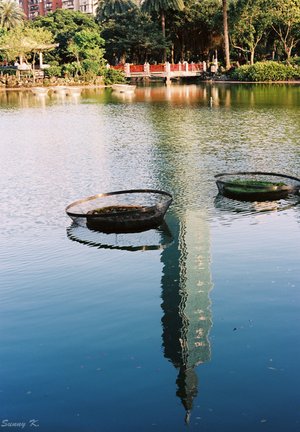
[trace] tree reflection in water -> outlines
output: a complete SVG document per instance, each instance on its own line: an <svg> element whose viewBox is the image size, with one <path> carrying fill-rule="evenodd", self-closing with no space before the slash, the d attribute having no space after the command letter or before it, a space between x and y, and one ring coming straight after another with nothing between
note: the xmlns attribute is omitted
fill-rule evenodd
<svg viewBox="0 0 300 432"><path fill-rule="evenodd" d="M193 402L198 392L198 379L195 369L198 365L209 361L211 357L211 351L209 339L209 333L212 325L211 304L209 296L212 286L210 271L210 242L208 221L199 212L187 211L180 221L174 216L168 218L168 223L175 239L173 243L161 253L161 259L163 264L162 287L162 307L164 314L162 318L163 333L162 333L164 356L169 359L178 370L176 395L180 398L186 412L185 420L188 424L193 406Z"/></svg>

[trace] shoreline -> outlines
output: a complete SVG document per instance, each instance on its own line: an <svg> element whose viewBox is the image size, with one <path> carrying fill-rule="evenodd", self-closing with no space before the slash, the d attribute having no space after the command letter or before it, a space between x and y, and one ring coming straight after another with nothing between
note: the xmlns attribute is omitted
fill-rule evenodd
<svg viewBox="0 0 300 432"><path fill-rule="evenodd" d="M72 85L64 84L64 85L43 86L43 85L37 86L39 85L27 87L0 87L0 91L4 92L7 91L32 91L32 89L37 87L48 88L49 90L53 90L57 87L71 87L83 89L96 89L109 88L113 85L96 84L80 85ZM197 85L202 83L209 84L254 84L262 85L260 84L275 85L283 85L281 84L288 85L286 84L293 85L300 85L300 80L286 81L244 81L222 80L216 80L210 79L212 80L208 80L198 81Z"/></svg>
<svg viewBox="0 0 300 432"><path fill-rule="evenodd" d="M220 83L225 84L223 83L234 84L296 84L300 85L300 80L296 80L290 81L292 80L282 81L244 81L224 80L206 80L202 82L209 83Z"/></svg>
<svg viewBox="0 0 300 432"><path fill-rule="evenodd" d="M27 87L0 87L0 91L33 91L31 90L37 87L41 87L47 89L52 90L56 87L70 87L84 89L89 89L104 88L111 87L102 84L100 85L69 85L65 84L67 85L47 86L39 85Z"/></svg>

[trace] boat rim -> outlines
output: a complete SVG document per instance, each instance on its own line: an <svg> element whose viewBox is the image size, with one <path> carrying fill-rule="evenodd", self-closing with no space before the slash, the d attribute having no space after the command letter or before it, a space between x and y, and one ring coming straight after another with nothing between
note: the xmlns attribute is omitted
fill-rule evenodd
<svg viewBox="0 0 300 432"><path fill-rule="evenodd" d="M238 172L224 173L217 174L213 177L215 177L217 184L218 182L224 185L234 184L236 183L220 179L225 176L240 175L258 175L275 176L288 179L293 180L298 182L300 188L300 179L294 176L290 176L285 174L271 172L253 171L236 171Z"/></svg>
<svg viewBox="0 0 300 432"><path fill-rule="evenodd" d="M130 190L125 190L117 191L102 193L94 195L84 198L77 200L68 205L65 210L68 215L68 216L73 217L90 218L91 216L90 214L84 213L74 213L70 211L69 210L73 207L80 204L99 198L110 196L126 194L133 193L151 193L161 195L168 197L167 201L168 205L171 203L172 199L172 195L168 192L160 190L152 189L128 189Z"/></svg>

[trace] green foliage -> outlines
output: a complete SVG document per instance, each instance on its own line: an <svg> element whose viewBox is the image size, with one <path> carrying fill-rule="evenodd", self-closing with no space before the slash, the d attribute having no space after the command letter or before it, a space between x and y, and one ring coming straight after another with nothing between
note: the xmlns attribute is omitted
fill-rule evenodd
<svg viewBox="0 0 300 432"><path fill-rule="evenodd" d="M207 59L210 50L215 50L223 43L221 34L222 24L222 12L221 3L217 0L201 0L201 2L197 2L190 0L185 0L185 7L183 11L178 11L168 12L167 19L169 23L168 30L168 36L171 40L174 48L174 54L171 60L176 62L184 60L192 61L197 61L201 59Z"/></svg>
<svg viewBox="0 0 300 432"><path fill-rule="evenodd" d="M255 188L256 187L265 187L282 186L286 186L286 183L282 182L261 181L257 180L248 180L237 178L239 179L236 179L230 180L230 185L232 185L236 184L240 186L251 187Z"/></svg>
<svg viewBox="0 0 300 432"><path fill-rule="evenodd" d="M148 0L100 0L98 7L96 20L90 15L63 9L59 9L33 21L26 22L25 26L12 27L23 19L10 24L1 24L1 12L12 0L0 0L0 59L13 60L20 55L34 58L37 44L60 44L54 50L44 53L44 62L52 64L49 72L51 76L62 73L73 76L97 75L104 65L104 55L111 65L125 61L135 63L160 61L167 54L170 62L182 60L194 61L205 60L210 62L217 49L219 61L224 57L223 47L224 43L222 7L227 2L218 0ZM286 59L287 63L299 66L299 61L291 55L300 55L300 0L228 0L229 27L232 53L236 50L236 55L241 63L246 59L252 62L256 59ZM235 73L251 80L262 79L290 79L298 69L278 70L269 63L265 70L258 66L259 70L244 71L239 69ZM7 37L8 31L5 27L15 28ZM64 65L63 71L58 68Z"/></svg>
<svg viewBox="0 0 300 432"><path fill-rule="evenodd" d="M300 0L272 0L271 5L269 12L272 18L272 27L278 37L281 44L285 52L288 62L292 54L292 51L297 45L300 41Z"/></svg>
<svg viewBox="0 0 300 432"><path fill-rule="evenodd" d="M101 74L105 85L109 85L117 83L126 83L126 79L124 73L113 69L102 68Z"/></svg>
<svg viewBox="0 0 300 432"><path fill-rule="evenodd" d="M237 2L231 4L231 9L230 13L231 21L231 44L238 50L251 53L251 64L253 64L255 51L258 45L264 36L266 36L268 27L271 25L271 17L269 12L270 0L237 0Z"/></svg>
<svg viewBox="0 0 300 432"><path fill-rule="evenodd" d="M184 4L183 0L141 0L141 8L143 12L149 13L154 15L155 14L160 16L162 32L163 40L166 41L166 12L171 11L180 11L184 9ZM163 50L162 60L164 63L167 59L167 50L165 46Z"/></svg>
<svg viewBox="0 0 300 432"><path fill-rule="evenodd" d="M76 62L70 62L72 63L67 63L63 65L62 69L62 73L66 78L77 77L78 77L79 74L82 74L83 70L82 66Z"/></svg>
<svg viewBox="0 0 300 432"><path fill-rule="evenodd" d="M62 73L62 66L58 65L58 63L57 62L53 62L48 69L45 69L45 77L51 78L52 77L61 77Z"/></svg>
<svg viewBox="0 0 300 432"><path fill-rule="evenodd" d="M121 61L141 63L148 61L160 61L162 52L165 48L170 52L169 60L189 59L196 61L208 57L209 50L216 50L222 43L220 30L222 23L222 9L219 0L204 0L198 1L186 0L184 10L168 10L165 14L165 19L168 24L166 37L163 36L158 18L158 13L144 13L136 7L123 13L114 13L107 19L101 23L103 29L101 34L105 41L106 59L112 64Z"/></svg>
<svg viewBox="0 0 300 432"><path fill-rule="evenodd" d="M252 81L256 82L261 81L282 81L300 79L300 70L289 65L286 65L269 61L271 62L259 62L253 65L245 65L235 70L231 74L231 78L241 81Z"/></svg>
<svg viewBox="0 0 300 432"><path fill-rule="evenodd" d="M99 62L91 59L84 59L82 62L83 71L86 73L88 73L91 75L96 76L100 75L101 66L100 66Z"/></svg>
<svg viewBox="0 0 300 432"><path fill-rule="evenodd" d="M0 0L0 29L11 29L19 25L23 24L24 18L25 20L25 15L23 11L19 6L14 0Z"/></svg>
<svg viewBox="0 0 300 432"><path fill-rule="evenodd" d="M295 56L297 57L294 57L290 59L290 63L292 66L296 66L300 67L300 56Z"/></svg>
<svg viewBox="0 0 300 432"><path fill-rule="evenodd" d="M45 29L42 29L18 26L13 30L5 32L0 39L0 50L5 52L7 59L13 61L19 56L24 56L25 58L26 54L38 52L40 48L46 46L46 47L51 46L53 41L51 32Z"/></svg>
<svg viewBox="0 0 300 432"><path fill-rule="evenodd" d="M96 15L96 19L100 22L107 20L115 16L116 15L125 13L131 10L137 10L137 5L131 0L100 0L98 4Z"/></svg>
<svg viewBox="0 0 300 432"><path fill-rule="evenodd" d="M83 29L75 34L72 40L76 45L80 48L81 52L86 52L90 50L96 49L103 46L105 41L101 38L98 30Z"/></svg>
<svg viewBox="0 0 300 432"><path fill-rule="evenodd" d="M184 8L184 4L183 0L142 0L141 5L143 11L146 12L150 13L154 12L161 13L162 11L175 10L183 10Z"/></svg>
<svg viewBox="0 0 300 432"><path fill-rule="evenodd" d="M100 28L92 16L78 12L62 9L58 9L54 12L52 12L43 17L42 16L35 19L31 25L35 27L41 27L49 30L53 35L55 42L59 44L56 50L52 52L47 61L56 60L61 64L66 63L70 63L74 61L74 53L70 52L69 45L74 39L77 33L79 33L84 30L86 30L100 34Z"/></svg>
<svg viewBox="0 0 300 432"><path fill-rule="evenodd" d="M101 48L105 42L100 36L99 32L92 30L84 29L75 34L74 38L70 42L68 48L69 52L74 55L74 58L79 64L82 60L87 59L98 64L98 68L103 62L104 49Z"/></svg>
<svg viewBox="0 0 300 432"><path fill-rule="evenodd" d="M117 63L122 60L126 60L130 62L143 63L148 60L156 58L165 46L165 42L162 36L158 23L152 21L150 15L142 13L140 10L130 10L125 13L117 15L103 23L103 30L101 34L106 42L105 48L106 52L105 56L111 65Z"/></svg>
<svg viewBox="0 0 300 432"><path fill-rule="evenodd" d="M9 67L0 67L0 69L1 75L5 75L14 76L16 75L16 69L12 67L11 68Z"/></svg>

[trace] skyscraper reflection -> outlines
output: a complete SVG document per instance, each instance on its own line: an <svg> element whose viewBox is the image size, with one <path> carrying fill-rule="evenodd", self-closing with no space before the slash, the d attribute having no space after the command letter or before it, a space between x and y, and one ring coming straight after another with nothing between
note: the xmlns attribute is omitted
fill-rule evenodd
<svg viewBox="0 0 300 432"><path fill-rule="evenodd" d="M212 288L210 269L210 247L209 226L204 216L198 211L187 211L179 221L174 215L169 218L168 223L176 240L166 249L162 252L161 259L163 263L162 288L162 307L164 314L162 318L163 333L162 333L164 356L169 359L178 370L176 395L180 398L186 412L186 422L188 422L193 406L193 402L198 392L198 380L195 368L200 364L209 361L211 357L209 334L212 324L211 305L209 294Z"/></svg>

